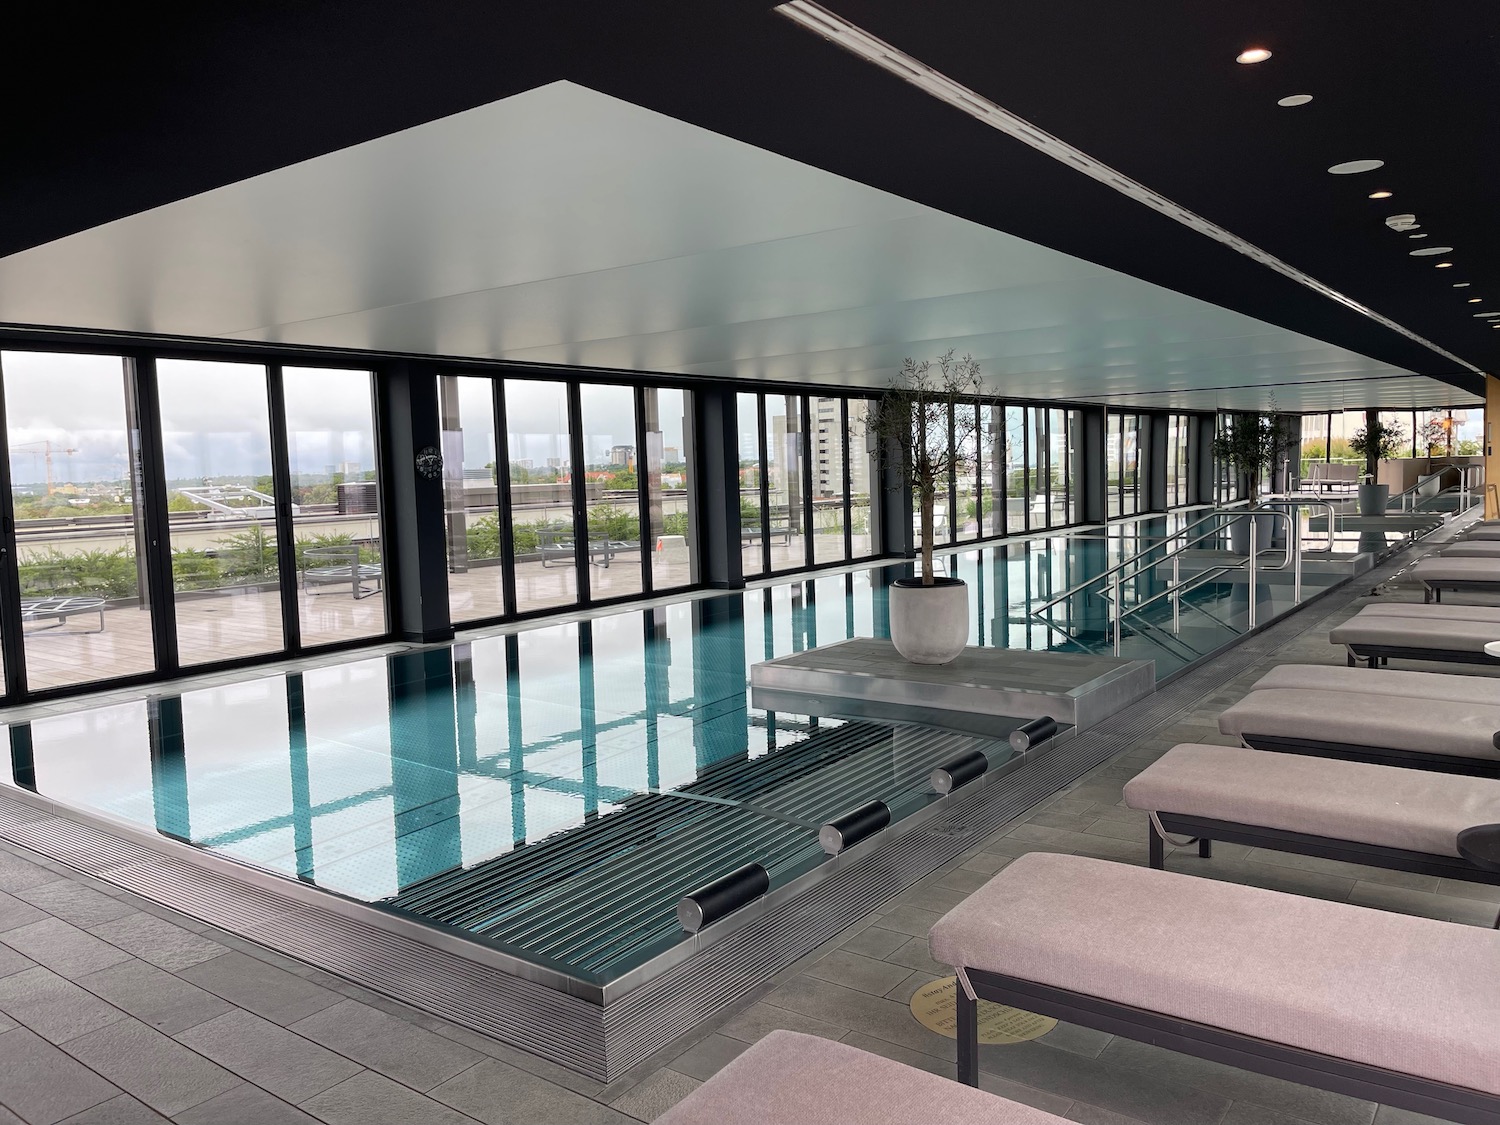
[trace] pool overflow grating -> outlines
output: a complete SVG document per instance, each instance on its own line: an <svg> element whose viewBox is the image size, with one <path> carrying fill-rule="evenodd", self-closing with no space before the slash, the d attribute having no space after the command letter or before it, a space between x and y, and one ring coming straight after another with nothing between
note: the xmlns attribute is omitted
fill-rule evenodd
<svg viewBox="0 0 1500 1125"><path fill-rule="evenodd" d="M497 969L460 953L466 943L327 893L299 887L275 876L261 876L213 855L28 794L0 795L0 833L14 842L217 927L602 1081L611 1080L755 987L1005 823L1178 716L1326 616L1347 606L1397 571L1388 562L1249 636L1202 667L1188 670L1152 695L1079 735L1067 737L1026 758L998 784L977 784L958 791L930 819L811 885L749 914L745 924L715 943L616 997L606 992L604 1005Z"/></svg>

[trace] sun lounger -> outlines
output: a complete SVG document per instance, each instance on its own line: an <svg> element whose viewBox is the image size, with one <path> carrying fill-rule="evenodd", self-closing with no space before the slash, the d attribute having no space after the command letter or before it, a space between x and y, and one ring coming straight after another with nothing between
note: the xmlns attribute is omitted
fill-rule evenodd
<svg viewBox="0 0 1500 1125"><path fill-rule="evenodd" d="M1434 600L1441 602L1442 591L1500 593L1500 559L1440 556L1424 558L1413 565L1409 573L1423 584L1425 601Z"/></svg>
<svg viewBox="0 0 1500 1125"><path fill-rule="evenodd" d="M1033 852L1017 859L932 926L929 942L932 959L958 969L958 1078L972 1085L978 1082L977 996L1234 1066L1470 1125L1500 1124L1500 971L1500 932L1072 855Z"/></svg>
<svg viewBox="0 0 1500 1125"><path fill-rule="evenodd" d="M1379 603L1368 606L1330 630L1330 642L1347 646L1349 666L1364 659L1372 668L1393 658L1463 663L1493 664L1495 660L1484 652L1484 645L1500 638L1500 607L1491 607L1413 603Z"/></svg>
<svg viewBox="0 0 1500 1125"><path fill-rule="evenodd" d="M777 1029L750 1047L656 1121L658 1125L903 1125L937 1121L945 1125L1067 1125L1063 1118L831 1040Z"/></svg>
<svg viewBox="0 0 1500 1125"><path fill-rule="evenodd" d="M1500 823L1500 781L1211 745L1184 744L1176 746L1123 786L1127 805L1153 814L1149 834L1149 864L1156 869L1164 867L1166 834L1181 834L1202 841L1219 841L1500 886L1500 872L1478 866L1460 854L1458 833L1480 825Z"/></svg>
<svg viewBox="0 0 1500 1125"><path fill-rule="evenodd" d="M1402 766L1486 777L1500 777L1500 748L1496 748L1496 732L1500 732L1500 701L1494 683L1486 679L1421 672L1383 672L1378 676L1348 667L1317 667L1320 673L1338 672L1368 680L1367 691L1347 682L1332 686L1325 678L1290 687L1258 685L1220 715L1220 730L1257 749ZM1423 676L1440 682L1410 688L1398 681L1401 676Z"/></svg>
<svg viewBox="0 0 1500 1125"><path fill-rule="evenodd" d="M1462 533L1464 538L1471 541L1480 540L1500 540L1500 520L1477 522Z"/></svg>
<svg viewBox="0 0 1500 1125"><path fill-rule="evenodd" d="M1466 558L1500 559L1500 539L1478 538L1461 538L1441 548L1437 554L1442 558Z"/></svg>

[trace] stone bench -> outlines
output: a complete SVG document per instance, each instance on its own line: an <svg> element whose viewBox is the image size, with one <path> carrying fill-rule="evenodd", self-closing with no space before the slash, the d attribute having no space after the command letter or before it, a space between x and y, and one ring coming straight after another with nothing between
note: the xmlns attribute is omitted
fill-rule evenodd
<svg viewBox="0 0 1500 1125"><path fill-rule="evenodd" d="M1073 855L1032 852L1017 859L932 926L929 942L932 958L958 969L958 1069L961 1082L978 1083L977 996L1258 1072L1472 1125L1500 1124L1500 971L1500 932Z"/></svg>
<svg viewBox="0 0 1500 1125"><path fill-rule="evenodd" d="M1500 884L1500 872L1476 866L1459 851L1458 834L1476 826L1500 823L1500 781L1211 745L1183 744L1175 747L1124 785L1124 798L1129 807L1150 813L1149 864L1156 869L1164 866L1166 833L1179 833L1204 841L1216 840L1481 883Z"/></svg>
<svg viewBox="0 0 1500 1125"><path fill-rule="evenodd" d="M904 1125L929 1121L952 1125L1069 1125L1059 1117L831 1040L777 1029L749 1048L655 1122L659 1125Z"/></svg>

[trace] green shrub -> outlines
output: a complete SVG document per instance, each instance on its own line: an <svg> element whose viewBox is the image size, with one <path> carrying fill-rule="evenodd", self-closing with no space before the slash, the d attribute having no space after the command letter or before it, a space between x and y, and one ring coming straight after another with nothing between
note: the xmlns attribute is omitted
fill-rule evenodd
<svg viewBox="0 0 1500 1125"><path fill-rule="evenodd" d="M590 538L604 538L620 541L635 541L640 539L640 521L638 516L625 509L610 505L603 505L588 510L588 533Z"/></svg>
<svg viewBox="0 0 1500 1125"><path fill-rule="evenodd" d="M687 536L689 532L689 515L685 512L665 513L662 520L662 535Z"/></svg>
<svg viewBox="0 0 1500 1125"><path fill-rule="evenodd" d="M256 582L276 577L278 560L274 539L267 535L262 525L255 523L244 531L231 534L217 541L214 548L222 578L244 582Z"/></svg>
<svg viewBox="0 0 1500 1125"><path fill-rule="evenodd" d="M466 538L468 557L478 559L498 558L500 554L500 531L498 513L488 513L469 524L466 530Z"/></svg>
<svg viewBox="0 0 1500 1125"><path fill-rule="evenodd" d="M213 589L221 585L221 570L218 560L209 556L206 551L194 549L173 549L172 556L174 590L182 591Z"/></svg>
<svg viewBox="0 0 1500 1125"><path fill-rule="evenodd" d="M70 596L98 596L114 599L133 598L138 592L136 560L132 548L120 547L110 550L96 550L67 553L52 549L24 558L18 565L21 595L25 597Z"/></svg>

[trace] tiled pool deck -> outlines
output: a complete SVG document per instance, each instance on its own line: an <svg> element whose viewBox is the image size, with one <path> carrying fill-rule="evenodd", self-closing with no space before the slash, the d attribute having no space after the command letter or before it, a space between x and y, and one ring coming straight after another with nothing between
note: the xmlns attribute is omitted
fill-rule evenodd
<svg viewBox="0 0 1500 1125"><path fill-rule="evenodd" d="M1272 663L1343 663L1326 632L1356 607L1327 611L1315 605L1303 611L1305 631L1253 668L1203 694L1196 705L915 885L747 997L606 1086L170 912L0 842L0 1122L279 1122L649 1122L763 1034L784 1027L830 1036L938 1073L952 1074L953 1044L918 1025L906 1005L913 991L945 971L927 958L925 933L933 921L1017 855L1044 849L1144 864L1146 820L1120 805L1122 783L1178 741L1222 742L1215 716ZM1414 1114L1251 1074L1065 1024L1032 1043L982 1048L985 1087L1089 1125L1406 1125L1423 1120ZM1194 849L1171 852L1168 867L1201 875L1482 926L1493 923L1500 889L1220 844L1213 860L1199 860ZM1420 598L1399 580L1385 598ZM1469 665L1468 674L1500 675Z"/></svg>

